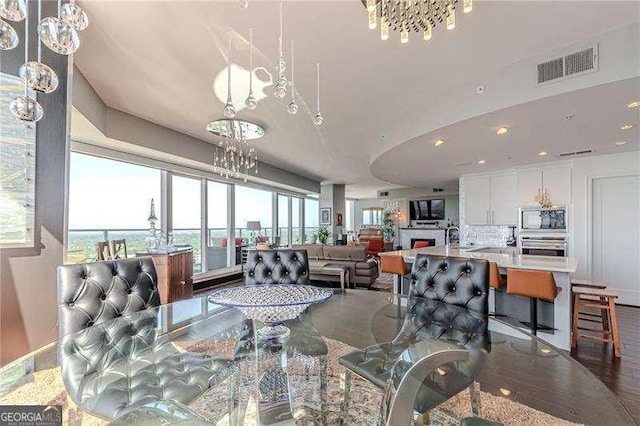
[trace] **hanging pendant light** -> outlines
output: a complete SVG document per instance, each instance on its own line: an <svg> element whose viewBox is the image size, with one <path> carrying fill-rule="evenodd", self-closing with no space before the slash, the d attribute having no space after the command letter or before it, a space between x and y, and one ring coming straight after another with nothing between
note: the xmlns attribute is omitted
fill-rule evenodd
<svg viewBox="0 0 640 426"><path fill-rule="evenodd" d="M297 113L299 108L295 100L295 96L294 73L294 43L295 42L291 41L291 100L287 108L288 113L294 115Z"/></svg>
<svg viewBox="0 0 640 426"><path fill-rule="evenodd" d="M58 83L58 78L54 70L41 61L41 43L38 39L37 56L37 61L30 61L26 62L20 67L19 74L22 80L32 89L41 93L50 93L56 90ZM38 0L38 23L41 18L41 8L42 0Z"/></svg>
<svg viewBox="0 0 640 426"><path fill-rule="evenodd" d="M27 0L0 0L0 17L12 21L21 21L25 19L27 6Z"/></svg>
<svg viewBox="0 0 640 426"><path fill-rule="evenodd" d="M253 48L253 28L251 28L249 38L249 66L250 70L249 75L249 92L248 96L245 101L245 106L250 110L255 110L257 106L257 101L253 94L252 88L253 72L254 72L253 67L253 56L252 52Z"/></svg>
<svg viewBox="0 0 640 426"><path fill-rule="evenodd" d="M38 33L41 41L50 49L59 54L70 55L76 52L80 45L80 40L76 29L71 25L60 18L62 11L61 0L58 0L58 17L47 17L41 20L38 26Z"/></svg>
<svg viewBox="0 0 640 426"><path fill-rule="evenodd" d="M37 122L43 117L43 109L36 99L30 98L28 92L28 86L25 81L24 88L24 95L13 99L10 103L9 108L12 114L17 118L23 121L30 122ZM25 45L25 63L29 62L28 50L29 44L29 28L28 5L25 11L25 35L24 39Z"/></svg>
<svg viewBox="0 0 640 426"><path fill-rule="evenodd" d="M280 98L284 98L286 95L286 90L287 80L284 74L286 67L286 62L284 58L283 47L283 1L281 0L280 3L280 32L278 42L278 46L279 56L277 62L278 78L274 86L273 91L275 97Z"/></svg>
<svg viewBox="0 0 640 426"><path fill-rule="evenodd" d="M16 47L19 42L19 38L17 33L13 27L6 22L0 18L0 50L10 50Z"/></svg>
<svg viewBox="0 0 640 426"><path fill-rule="evenodd" d="M313 119L314 124L318 126L320 126L323 124L324 120L320 110L320 65L321 64L317 63L317 111Z"/></svg>
<svg viewBox="0 0 640 426"><path fill-rule="evenodd" d="M61 7L60 14L60 19L64 22L70 25L77 31L83 31L88 27L89 23L88 17L82 8L78 6L74 3L66 3Z"/></svg>
<svg viewBox="0 0 640 426"><path fill-rule="evenodd" d="M228 36L228 54L227 61L228 65L227 69L228 77L228 92L227 101L223 111L223 115L227 118L233 118L236 114L236 110L233 104L231 94L231 31L229 31Z"/></svg>

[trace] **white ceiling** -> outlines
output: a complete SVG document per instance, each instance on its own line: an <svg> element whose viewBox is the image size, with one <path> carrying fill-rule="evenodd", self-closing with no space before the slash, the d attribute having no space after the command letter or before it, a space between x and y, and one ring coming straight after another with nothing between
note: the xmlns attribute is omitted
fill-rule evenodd
<svg viewBox="0 0 640 426"><path fill-rule="evenodd" d="M373 162L371 168L374 175L385 180L418 187L431 186L447 187L455 184L455 178L463 174L496 170L522 165L559 159L558 155L563 153L593 150L591 155L640 150L640 108L630 109L626 105L640 93L640 77L549 97L480 116L448 126L414 139L388 151ZM496 128L506 125L510 130L507 134L497 135ZM444 137L445 143L435 148L434 141ZM623 124L635 125L629 130L620 130ZM619 141L627 141L622 147L614 144ZM538 156L543 151L549 153L545 156ZM478 164L478 160L486 160L485 164Z"/></svg>
<svg viewBox="0 0 640 426"><path fill-rule="evenodd" d="M414 166L403 163L412 157L393 150L370 165L370 155L384 136L389 139L397 138L396 133L422 135L433 126L416 119L400 132L393 125L434 99L477 76L499 72L510 65L547 50L640 20L638 2L589 1L557 2L475 1L472 14L458 14L457 30L448 33L439 27L428 45L415 37L403 46L396 39L383 43L376 32L367 30L366 13L360 1L286 1L285 6L285 38L296 42L296 86L300 111L295 117L286 113L287 100L275 99L266 87L267 96L254 112L242 111L237 116L264 124L268 135L256 143L264 161L318 180L347 183L347 195L358 198L372 195L372 190L399 185L429 185L450 180L452 175L434 170L429 182L403 178ZM205 130L206 123L221 116L223 104L213 92L213 79L225 68L227 28L234 30L233 63L248 68L247 43L249 26L254 28L255 65L273 71L276 52L278 7L275 1L251 1L248 9L241 9L236 1L155 2L145 1L88 1L80 2L90 16L91 26L81 35L82 47L75 56L75 63L107 105L207 141L216 142ZM488 144L479 144L476 138L462 138L457 145L449 144L443 152L456 148L472 159L478 156L496 157ZM315 108L315 61L322 63L322 109L326 124L319 129L310 122ZM542 124L541 119L514 111L513 117L523 129ZM539 143L523 138L517 143L525 151L537 151ZM527 109L536 113L544 110L532 106ZM479 121L475 126L494 125ZM516 130L508 138L519 137ZM466 127L459 134L473 130Z"/></svg>

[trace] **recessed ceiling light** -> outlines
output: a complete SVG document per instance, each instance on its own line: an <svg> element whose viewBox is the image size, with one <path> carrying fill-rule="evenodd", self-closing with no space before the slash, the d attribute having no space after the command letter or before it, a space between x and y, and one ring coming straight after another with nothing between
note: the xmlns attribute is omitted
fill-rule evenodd
<svg viewBox="0 0 640 426"><path fill-rule="evenodd" d="M479 164L485 164L486 162L486 160L482 159L476 162Z"/></svg>
<svg viewBox="0 0 640 426"><path fill-rule="evenodd" d="M636 102L632 102L627 105L630 108L635 108L640 107L640 101L634 101Z"/></svg>
<svg viewBox="0 0 640 426"><path fill-rule="evenodd" d="M497 129L496 132L497 135L501 135L506 134L509 130L509 129L505 127L501 127Z"/></svg>
<svg viewBox="0 0 640 426"><path fill-rule="evenodd" d="M628 130L634 127L634 126L630 124L627 124L622 126L621 125L620 130Z"/></svg>
<svg viewBox="0 0 640 426"><path fill-rule="evenodd" d="M542 151L537 154L540 156L545 156L549 153L546 151Z"/></svg>
<svg viewBox="0 0 640 426"><path fill-rule="evenodd" d="M614 143L616 144L614 145L621 146L622 146L626 144L626 141L619 141Z"/></svg>
<svg viewBox="0 0 640 426"><path fill-rule="evenodd" d="M434 145L437 147L443 144L444 144L444 140L443 139L440 139L436 140Z"/></svg>

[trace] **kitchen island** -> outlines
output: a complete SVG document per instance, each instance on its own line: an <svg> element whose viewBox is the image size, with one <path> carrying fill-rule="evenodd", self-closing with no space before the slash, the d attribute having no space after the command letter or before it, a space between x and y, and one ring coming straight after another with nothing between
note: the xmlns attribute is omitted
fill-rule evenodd
<svg viewBox="0 0 640 426"><path fill-rule="evenodd" d="M571 274L576 272L578 265L578 259L569 257L553 257L496 253L494 249L477 246L462 246L458 247L436 246L426 248L402 250L380 253L381 256L402 256L406 263L412 264L417 254L425 254L466 258L473 259L481 259L497 263L501 273L506 274L506 268L512 268L545 271L549 271L553 273L556 284L561 290L553 303L553 325L555 329L553 334L538 330L538 337L561 349L569 350L571 338ZM402 286L401 277L394 276L394 291L402 294ZM496 292L490 290L489 299L490 310L494 311L496 306Z"/></svg>

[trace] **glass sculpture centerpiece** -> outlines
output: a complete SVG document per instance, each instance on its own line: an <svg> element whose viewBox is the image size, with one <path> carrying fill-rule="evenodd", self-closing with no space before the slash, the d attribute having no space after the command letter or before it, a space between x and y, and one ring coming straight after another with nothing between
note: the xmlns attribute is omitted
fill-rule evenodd
<svg viewBox="0 0 640 426"><path fill-rule="evenodd" d="M276 342L285 340L289 337L290 331L283 321L297 318L306 308L312 304L327 301L333 294L332 290L312 286L291 284L268 284L266 285L255 285L230 288L217 291L209 296L209 302L216 304L237 308L249 319L260 321L266 325L258 330L256 334L258 339Z"/></svg>

